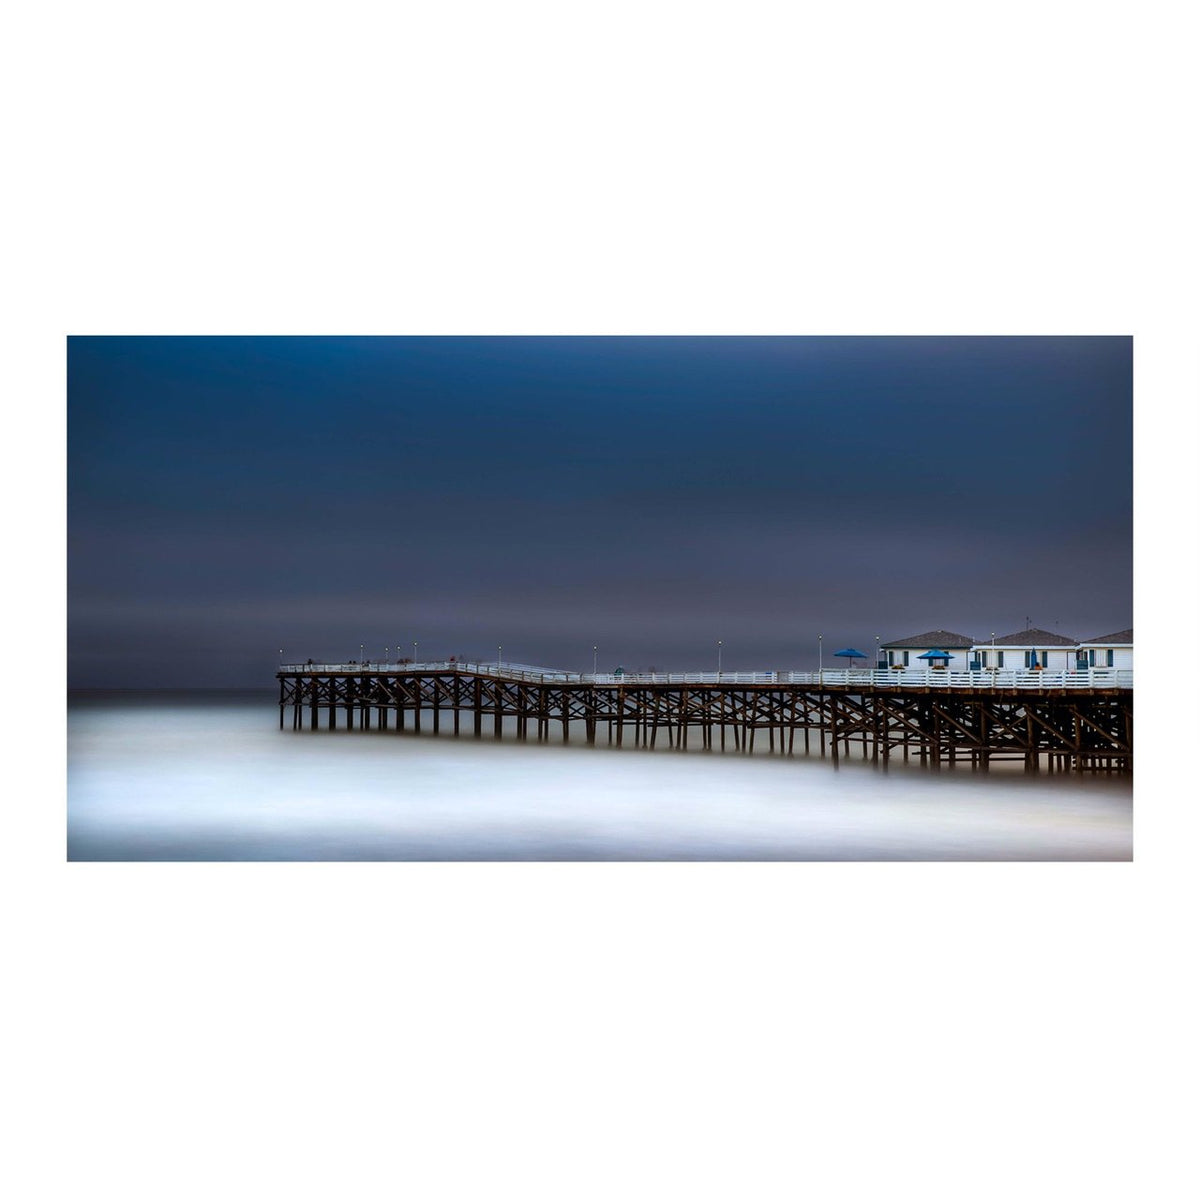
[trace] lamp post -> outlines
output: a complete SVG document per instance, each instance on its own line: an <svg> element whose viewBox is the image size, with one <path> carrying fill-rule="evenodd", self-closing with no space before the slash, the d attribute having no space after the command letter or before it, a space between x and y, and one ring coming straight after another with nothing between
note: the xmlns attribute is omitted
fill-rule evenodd
<svg viewBox="0 0 1200 1200"><path fill-rule="evenodd" d="M415 666L417 659L418 642L414 641L412 644L413 648L413 662Z"/></svg>
<svg viewBox="0 0 1200 1200"><path fill-rule="evenodd" d="M390 662L390 647L385 646L385 654L384 659L386 664Z"/></svg>
<svg viewBox="0 0 1200 1200"><path fill-rule="evenodd" d="M818 635L819 655L819 674L823 674L823 635Z"/></svg>
<svg viewBox="0 0 1200 1200"><path fill-rule="evenodd" d="M363 665L364 644L360 644L360 659L359 661L360 671Z"/></svg>
<svg viewBox="0 0 1200 1200"><path fill-rule="evenodd" d="M874 670L877 671L880 669L881 641L880 636L876 634L876 652L874 666Z"/></svg>
<svg viewBox="0 0 1200 1200"><path fill-rule="evenodd" d="M723 642L718 639L717 646L718 653L717 656L717 669L718 681L720 677L722 668L722 652Z"/></svg>
<svg viewBox="0 0 1200 1200"><path fill-rule="evenodd" d="M498 648L498 669L502 669L502 644Z"/></svg>
<svg viewBox="0 0 1200 1200"><path fill-rule="evenodd" d="M993 673L997 668L997 663L995 647L995 639L996 635L993 630L991 637L992 655L992 667Z"/></svg>
<svg viewBox="0 0 1200 1200"><path fill-rule="evenodd" d="M595 644L593 647L593 676L595 676L597 672L598 652L598 648Z"/></svg>

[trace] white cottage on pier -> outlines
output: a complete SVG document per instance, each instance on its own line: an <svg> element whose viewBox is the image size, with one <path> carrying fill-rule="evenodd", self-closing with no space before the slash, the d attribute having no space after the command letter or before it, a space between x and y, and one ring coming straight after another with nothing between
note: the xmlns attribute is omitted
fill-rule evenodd
<svg viewBox="0 0 1200 1200"><path fill-rule="evenodd" d="M1030 670L1041 669L1060 672L1077 669L1076 639L1039 629L1026 629L972 645L970 667L976 669Z"/></svg>
<svg viewBox="0 0 1200 1200"><path fill-rule="evenodd" d="M951 670L964 670L967 666L967 654L975 640L968 636L944 630L937 630L883 644L880 651L886 668L926 668L932 666L947 667ZM920 657L938 651L946 652L949 658L940 660Z"/></svg>
<svg viewBox="0 0 1200 1200"><path fill-rule="evenodd" d="M1078 669L1110 667L1123 670L1133 670L1133 630L1129 629L1083 641L1078 644Z"/></svg>

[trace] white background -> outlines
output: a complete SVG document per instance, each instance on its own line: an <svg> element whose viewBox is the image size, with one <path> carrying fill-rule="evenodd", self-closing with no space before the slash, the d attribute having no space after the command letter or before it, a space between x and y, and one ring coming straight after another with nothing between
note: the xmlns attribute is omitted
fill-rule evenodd
<svg viewBox="0 0 1200 1200"><path fill-rule="evenodd" d="M738 3L206 4L117 3L25 5L7 16L3 72L5 613L3 909L10 1195L29 1197L723 1196L1164 1197L1195 1195L1194 1096L1195 694L1170 677L1190 666L1196 623L1197 221L1194 36L1186 4ZM65 336L71 333L1063 333L1136 335L1138 707L1137 860L1133 865L69 865L64 862Z"/></svg>

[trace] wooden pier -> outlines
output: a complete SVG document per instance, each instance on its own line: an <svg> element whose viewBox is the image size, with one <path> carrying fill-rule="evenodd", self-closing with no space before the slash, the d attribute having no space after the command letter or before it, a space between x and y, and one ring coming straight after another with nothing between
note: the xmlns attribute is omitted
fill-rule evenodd
<svg viewBox="0 0 1200 1200"><path fill-rule="evenodd" d="M290 711L292 730L370 730L569 742L574 734L587 744L652 749L819 755L836 764L852 757L883 766L895 761L987 771L994 763L1019 762L1026 771L1132 773L1133 673L1097 670L1058 675L1039 672L834 671L657 675L586 675L495 663L442 662L417 664L309 664L284 666L278 671L281 730Z"/></svg>

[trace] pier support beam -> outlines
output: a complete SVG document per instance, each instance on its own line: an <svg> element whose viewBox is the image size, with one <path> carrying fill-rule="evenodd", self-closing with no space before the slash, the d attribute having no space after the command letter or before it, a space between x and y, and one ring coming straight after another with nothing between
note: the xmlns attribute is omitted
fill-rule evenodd
<svg viewBox="0 0 1200 1200"><path fill-rule="evenodd" d="M804 732L803 752L830 756L839 766L857 739L862 757L886 768L894 748L936 770L969 762L972 770L988 771L993 761L1024 762L1025 770L1123 772L1132 771L1132 695L1128 688L908 688L888 683L851 688L765 685L651 682L608 686L574 679L556 680L480 676L453 666L444 673L368 676L352 666L345 670L279 673L279 725L284 728L290 704L293 731L320 729L320 708L328 708L328 730L341 725L338 709L345 705L345 729L370 730L373 718L381 731L389 729L394 708L397 733L404 729L404 707L411 705L415 732L424 724L422 709L431 705L433 734L440 734L440 707L451 704L455 736L460 733L462 712L472 712L474 737L481 738L484 716L490 713L493 736L503 737L505 716L514 716L517 740L527 740L531 721L540 741L549 741L551 721L561 721L562 742L569 742L572 720L583 721L587 746L597 746L600 722L607 722L609 743L623 748L626 725L632 725L634 747L654 749L661 729L667 747L685 753L697 725L703 750L728 749L728 725L734 751L753 755L758 728L767 730L767 750L773 754L794 754L798 729Z"/></svg>

